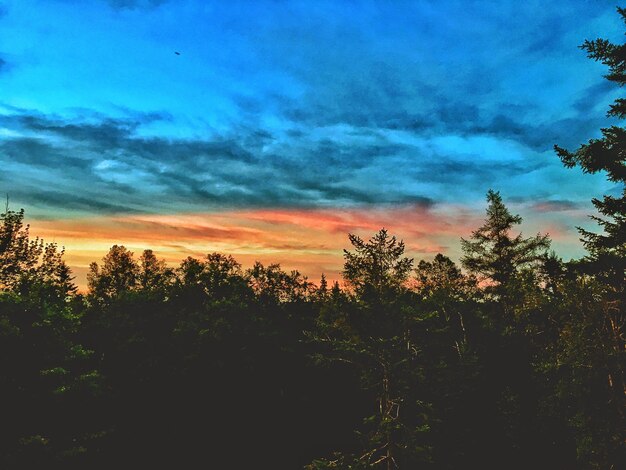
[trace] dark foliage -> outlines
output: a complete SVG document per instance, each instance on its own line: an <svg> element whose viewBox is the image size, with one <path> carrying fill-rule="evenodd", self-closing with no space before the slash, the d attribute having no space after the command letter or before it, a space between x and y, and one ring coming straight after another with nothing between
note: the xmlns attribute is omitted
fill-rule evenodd
<svg viewBox="0 0 626 470"><path fill-rule="evenodd" d="M317 288L297 272L286 273L277 265L256 264L245 272L232 257L214 253L203 259L188 258L173 270L147 249L138 259L122 246L113 246L100 264L91 264L88 295L77 294L57 246L29 240L22 213L3 213L3 256L8 267L0 296L0 388L5 409L0 462L3 468L124 468L173 466L188 468L461 468L618 468L623 418L616 410L613 383L616 367L623 366L611 343L606 314L612 301L612 288L581 270L578 263L563 264L555 255L536 256L535 246L517 236L508 245L513 256L495 287L463 273L449 258L439 255L412 268L413 260L404 257L404 245L382 229L368 241L350 235L353 251L345 250L345 288L322 281ZM488 266L494 257L490 250L466 250L478 265ZM502 213L509 214L500 198L496 198ZM519 256L521 245L533 255Z"/></svg>
<svg viewBox="0 0 626 470"><path fill-rule="evenodd" d="M277 265L256 264L246 271L230 256L214 253L202 259L188 258L173 269L147 249L138 258L123 246L114 245L101 262L90 265L88 293L78 294L58 246L30 238L23 211L0 213L0 469L62 468L67 469L201 468L230 469L418 469L623 469L624 456L624 259L625 199L611 196L595 201L604 233L581 231L589 256L565 264L553 253L548 255L549 239L541 234L528 239L510 232L522 220L509 212L498 192L489 191L486 222L462 242L465 273L443 254L416 264L404 255L404 244L382 229L367 241L351 233L351 248L344 251L344 288L322 279L318 288L296 271L287 273ZM574 153L556 148L566 166L580 165L587 172L603 171L611 181L624 185L624 128L613 126ZM590 56L610 67L609 80L624 84L624 46L597 39L583 44ZM623 100L617 100L608 114L621 119L625 114Z"/></svg>

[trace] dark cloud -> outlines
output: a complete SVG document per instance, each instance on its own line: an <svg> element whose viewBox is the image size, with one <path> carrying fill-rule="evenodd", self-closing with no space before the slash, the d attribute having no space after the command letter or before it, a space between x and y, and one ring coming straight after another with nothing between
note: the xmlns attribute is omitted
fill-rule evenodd
<svg viewBox="0 0 626 470"><path fill-rule="evenodd" d="M589 112L596 106L604 103L607 110L611 99L607 99L612 89L611 84L602 82L592 86L581 96L572 102L572 108L577 111L576 116L544 122L531 118L537 114L537 108L508 103L500 103L495 110L485 110L461 97L454 97L455 101L443 95L435 94L426 111L420 112L403 111L382 102L376 108L360 110L358 101L351 107L347 106L339 113L325 107L294 108L295 104L286 106L283 112L283 117L306 126L324 126L340 124L378 129L405 130L426 136L451 134L463 136L486 135L518 142L536 151L550 150L556 144L569 146L578 144L607 123L602 112ZM297 138L302 131L294 130L292 135Z"/></svg>
<svg viewBox="0 0 626 470"><path fill-rule="evenodd" d="M543 112L537 103L525 104L497 101L492 97L482 99L480 94L469 93L469 83L462 84L463 94L456 90L435 89L422 83L409 85L403 82L400 70L397 76L388 78L399 88L394 92L388 91L374 78L373 83L358 83L347 85L349 92L337 85L329 86L333 91L310 96L303 100L293 100L283 97L268 97L265 106L273 109L286 120L297 124L298 128L290 131L293 138L302 137L302 128L311 128L340 125L381 130L406 130L422 136L429 136L451 134L462 136L486 135L518 142L532 150L541 151L549 150L557 143L561 145L574 145L606 123L604 114L610 102L611 84L605 81L596 83L577 96L563 110L564 119L537 120ZM262 114L264 103L262 99L235 100L243 115ZM489 79L476 80L482 83L490 83ZM419 103L414 104L417 96Z"/></svg>
<svg viewBox="0 0 626 470"><path fill-rule="evenodd" d="M0 74L4 72L8 69L8 64L4 58L3 59L2 54L0 54ZM7 7L2 3L0 3L0 20L5 16L7 15L8 11Z"/></svg>
<svg viewBox="0 0 626 470"><path fill-rule="evenodd" d="M573 105L576 110L581 113L588 113L600 104L608 111L608 105L612 102L615 97L610 95L617 93L618 89L614 82L604 80L587 88L583 94L579 98L574 101Z"/></svg>
<svg viewBox="0 0 626 470"><path fill-rule="evenodd" d="M111 8L118 9L152 9L157 8L162 5L168 2L170 0L105 0Z"/></svg>
<svg viewBox="0 0 626 470"><path fill-rule="evenodd" d="M464 161L447 159L442 156L435 156L426 166L414 168L413 174L416 179L429 181L443 185L450 185L450 192L465 188L480 188L484 191L491 187L501 187L505 181L516 181L520 178L549 166L550 161L546 160L538 162L519 161L515 162L509 161L481 162L468 160Z"/></svg>
<svg viewBox="0 0 626 470"><path fill-rule="evenodd" d="M520 158L519 152L529 152L528 147L541 148L546 137L533 143L532 136L540 129L528 130L511 117L515 110L492 118L490 125L479 125L481 110L468 105L460 107L457 112L462 118L454 128L449 123L455 111L451 105L441 106L432 123L424 122L417 133L414 116L397 112L394 126L388 128L341 126L332 128L300 126L296 133L270 130L244 122L223 133L211 132L204 138L171 138L149 135L144 125L173 120L171 116L159 113L143 114L129 112L126 118L113 118L85 113L81 119L67 119L14 109L12 114L0 116L0 126L6 130L0 139L0 159L4 170L0 178L0 188L34 204L81 212L168 212L256 207L328 207L376 204L416 204L428 209L442 200L452 200L460 194L482 194L487 188L509 186L508 182L531 178L548 179L547 173L560 166L558 159ZM531 144L521 147L510 146L518 156L483 157L483 145L495 146L502 138ZM438 147L437 139L447 133L452 136L467 135L465 143L453 143ZM555 125L563 131L570 130L581 121L562 121ZM407 136L416 135L416 141L394 140L391 135L398 131ZM474 134L492 136L477 143L471 140ZM536 197L536 188L519 187L517 193L531 190Z"/></svg>
<svg viewBox="0 0 626 470"><path fill-rule="evenodd" d="M392 190L354 183L355 174L396 156L404 150L403 146L380 141L366 143L346 143L330 139L276 142L277 137L264 129L238 129L236 135L215 135L206 139L169 139L162 137L147 137L138 132L144 122L159 119L159 115L118 119L109 118L65 121L57 117L31 113L0 116L0 125L12 131L14 135L0 139L0 160L4 160L5 171L0 183L21 199L34 204L80 211L105 212L127 212L171 210L189 210L242 207L313 207L342 204L346 205L414 203L426 206L434 204L431 198L398 187ZM271 151L263 150L266 145L272 147Z"/></svg>
<svg viewBox="0 0 626 470"><path fill-rule="evenodd" d="M598 75L597 84L580 94L569 72L585 60L571 43L571 38L582 26L579 16L581 4L567 8L548 6L538 9L536 3L520 6L463 2L447 5L444 12L433 5L432 10L404 5L402 10L407 22L398 21L398 10L384 3L371 10L366 8L350 22L337 24L340 20L331 18L321 22L314 14L297 24L281 24L279 14L275 27L256 27L253 46L267 64L299 81L304 91L296 97L282 96L275 91L252 97L237 97L234 101L244 115L272 113L305 128L338 125L412 131L420 135L456 134L463 136L482 134L515 141L536 151L550 150L555 143L568 144L597 128L605 110L589 112L603 97L604 81ZM568 85L571 102L564 103L561 112L567 119L554 118L554 102L564 95L564 84ZM448 10L457 10L459 17L477 18L477 22L449 23ZM383 23L387 14L394 18L392 29ZM587 15L601 15L604 9L598 8ZM378 25L371 31L362 25ZM559 71L555 62L562 63Z"/></svg>
<svg viewBox="0 0 626 470"><path fill-rule="evenodd" d="M0 143L0 148L5 156L11 161L18 162L37 168L58 168L70 172L75 169L79 171L84 171L90 166L90 160L69 155L65 149L60 149L41 139L33 138L24 138L8 139Z"/></svg>
<svg viewBox="0 0 626 470"><path fill-rule="evenodd" d="M536 201L531 204L531 209L542 212L558 212L567 211L578 210L586 206L585 205L575 201L567 200L547 200L543 201Z"/></svg>
<svg viewBox="0 0 626 470"><path fill-rule="evenodd" d="M55 209L62 208L69 210L83 211L93 213L127 213L134 214L146 212L141 209L120 203L110 203L105 200L98 199L93 197L84 197L73 191L69 192L41 190L37 192L32 192L24 193L18 190L13 193L14 198L19 200L28 202L35 205Z"/></svg>

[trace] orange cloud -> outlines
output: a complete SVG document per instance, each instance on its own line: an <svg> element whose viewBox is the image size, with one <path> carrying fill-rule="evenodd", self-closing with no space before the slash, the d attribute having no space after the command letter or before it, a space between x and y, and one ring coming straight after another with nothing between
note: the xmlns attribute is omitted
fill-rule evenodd
<svg viewBox="0 0 626 470"><path fill-rule="evenodd" d="M66 247L66 259L75 272L79 286L84 289L86 269L90 262L99 260L113 244L122 244L136 252L150 248L173 265L188 256L199 257L215 251L231 254L246 266L250 266L257 260L266 263L278 262L286 269L297 269L316 281L323 272L331 279L339 279L343 261L342 250L348 247L347 233L354 233L367 238L383 227L405 241L409 255L417 257L430 257L438 252L450 252L450 246L457 247L459 234L469 231L477 222L476 215L457 207L443 207L435 211L416 205L398 207L343 209L269 209L169 215L134 215L34 221L31 225L31 233Z"/></svg>
<svg viewBox="0 0 626 470"><path fill-rule="evenodd" d="M314 281L324 272L330 280L339 280L343 261L342 250L349 247L347 233L354 233L367 239L382 227L405 242L408 255L417 259L433 257L439 251L457 260L460 256L460 236L468 237L472 230L483 224L484 210L472 210L463 206L444 205L428 208L418 205L403 206L341 209L269 209L159 215L133 215L35 221L31 225L31 233L66 247L66 259L76 275L79 286L84 290L87 268L90 262L99 260L113 244L122 244L138 254L144 249L150 248L172 265L176 265L187 256L200 257L215 251L232 255L247 268L257 260L266 263L280 263L285 270L297 269ZM575 231L552 219L549 230L556 243L568 250L574 249L578 238ZM546 212L538 211L530 218L539 223L539 231L546 232ZM525 226L525 233L532 233L536 222Z"/></svg>

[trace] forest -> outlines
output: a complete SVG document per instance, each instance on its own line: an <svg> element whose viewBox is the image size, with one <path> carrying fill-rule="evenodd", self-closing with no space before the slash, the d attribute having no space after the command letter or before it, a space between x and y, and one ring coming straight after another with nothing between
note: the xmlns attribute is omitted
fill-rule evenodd
<svg viewBox="0 0 626 470"><path fill-rule="evenodd" d="M626 129L613 124L575 150L554 147L564 166L602 174L621 188L621 194L593 200L598 231L579 230L587 255L566 262L550 249L549 235L523 236L517 230L522 218L510 212L498 191L487 191L484 223L460 242L463 254L459 264L442 254L418 262L406 256L404 242L383 228L368 239L348 233L342 283L312 283L297 271L286 272L278 265L257 263L247 270L228 254L213 253L169 266L149 249L137 256L123 246L114 245L101 261L90 264L87 292L78 292L61 247L31 236L24 211L7 208L0 216L0 399L3 407L0 431L0 469L196 468L219 469L474 469L624 469L625 454L626 260ZM590 58L608 66L607 79L619 86L625 84L626 48L600 38L581 45ZM614 123L626 116L626 101L618 98L607 113Z"/></svg>

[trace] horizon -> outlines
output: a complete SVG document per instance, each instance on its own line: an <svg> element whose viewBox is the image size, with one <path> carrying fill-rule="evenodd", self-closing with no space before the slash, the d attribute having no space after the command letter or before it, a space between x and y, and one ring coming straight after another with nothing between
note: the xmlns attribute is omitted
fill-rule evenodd
<svg viewBox="0 0 626 470"><path fill-rule="evenodd" d="M567 2L487 5L483 2L432 2L385 4L378 2L236 2L225 5L218 2L16 0L0 2L0 157L4 170L0 177L0 190L9 195L12 210L24 207L32 235L66 247L66 259L83 290L88 263L100 260L112 244L123 244L133 252L149 248L170 263L216 251L232 255L243 264L277 262L317 280L323 272L331 279L339 277L348 232L368 238L383 226L407 244L407 252L416 259L431 259L438 251L458 261L460 241L483 221L487 189L500 191L507 206L525 219L521 229L525 235L548 232L558 255L568 259L585 255L576 226L594 229L592 198L621 191L601 174L584 176L579 169L565 169L551 147L556 144L572 149L596 136L612 121L604 115L620 90L604 79L605 67L588 59L577 47L586 39L621 37L621 24L612 2Z"/></svg>

